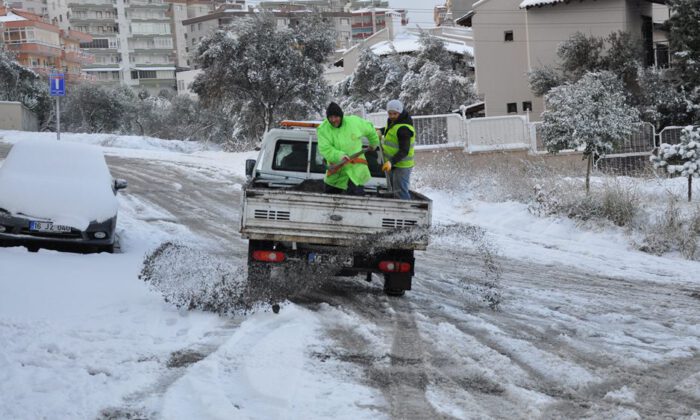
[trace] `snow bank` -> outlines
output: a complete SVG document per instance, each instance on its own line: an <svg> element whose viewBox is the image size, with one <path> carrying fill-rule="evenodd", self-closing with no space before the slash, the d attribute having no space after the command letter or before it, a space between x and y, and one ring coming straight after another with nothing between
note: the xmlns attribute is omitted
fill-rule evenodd
<svg viewBox="0 0 700 420"><path fill-rule="evenodd" d="M221 150L217 145L190 141L170 140L166 140L144 136L103 134L61 133L61 142L81 143L112 148L178 152L183 153L192 153L209 150ZM35 132L13 131L9 131L0 130L0 139L10 143L13 143L24 140L35 140L39 139L52 140L56 140L56 134L48 132L39 133Z"/></svg>
<svg viewBox="0 0 700 420"><path fill-rule="evenodd" d="M64 142L40 140L36 141L21 141L14 145L0 170L0 207L14 214L22 214L42 220L50 220L57 224L70 226L82 230L86 229L91 221L102 222L112 217L117 213L118 205L117 200L111 188L112 178L101 151L95 147Z"/></svg>

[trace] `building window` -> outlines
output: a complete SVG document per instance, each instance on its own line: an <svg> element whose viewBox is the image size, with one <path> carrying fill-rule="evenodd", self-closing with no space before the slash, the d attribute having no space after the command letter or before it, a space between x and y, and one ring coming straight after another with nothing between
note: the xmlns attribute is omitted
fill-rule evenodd
<svg viewBox="0 0 700 420"><path fill-rule="evenodd" d="M510 42L514 41L514 38L513 31L511 30L504 32L504 41L506 42Z"/></svg>
<svg viewBox="0 0 700 420"><path fill-rule="evenodd" d="M88 43L82 42L80 43L80 47L83 48L109 48L109 43L108 39L93 39L93 41Z"/></svg>
<svg viewBox="0 0 700 420"><path fill-rule="evenodd" d="M522 104L523 113L524 112L532 112L532 102L530 101L524 101Z"/></svg>
<svg viewBox="0 0 700 420"><path fill-rule="evenodd" d="M507 113L509 114L513 113L517 113L517 103L507 103Z"/></svg>

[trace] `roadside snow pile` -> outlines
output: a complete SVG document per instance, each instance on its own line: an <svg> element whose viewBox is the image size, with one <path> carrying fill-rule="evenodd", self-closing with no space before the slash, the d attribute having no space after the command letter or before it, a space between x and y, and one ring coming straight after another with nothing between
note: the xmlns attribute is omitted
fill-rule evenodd
<svg viewBox="0 0 700 420"><path fill-rule="evenodd" d="M61 133L61 141L76 143L80 143L113 148L134 149L156 151L166 151L184 153L188 154L205 151L218 151L222 149L217 145L198 142L175 140L166 140L144 136L101 134ZM5 142L14 143L24 140L37 140L41 139L50 140L56 140L56 134L48 132L36 132L8 131L0 130L0 140Z"/></svg>
<svg viewBox="0 0 700 420"><path fill-rule="evenodd" d="M70 226L82 230L86 229L91 221L103 222L117 214L118 202L111 188L112 178L101 151L97 148L91 146L60 142L39 140L41 141L22 141L14 145L0 170L0 207L14 214L23 214L43 220L48 219L57 224Z"/></svg>

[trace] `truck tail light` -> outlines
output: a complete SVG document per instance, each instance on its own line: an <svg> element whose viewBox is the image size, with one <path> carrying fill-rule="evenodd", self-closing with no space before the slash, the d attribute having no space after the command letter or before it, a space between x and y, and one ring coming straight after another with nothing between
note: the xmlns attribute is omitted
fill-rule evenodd
<svg viewBox="0 0 700 420"><path fill-rule="evenodd" d="M406 262L392 261L381 261L379 264L380 271L385 272L394 272L405 273L410 272L411 268L411 264Z"/></svg>
<svg viewBox="0 0 700 420"><path fill-rule="evenodd" d="M258 250L253 252L253 259L257 261L264 262L273 262L271 263L283 262L286 258L285 253L277 251L268 251Z"/></svg>

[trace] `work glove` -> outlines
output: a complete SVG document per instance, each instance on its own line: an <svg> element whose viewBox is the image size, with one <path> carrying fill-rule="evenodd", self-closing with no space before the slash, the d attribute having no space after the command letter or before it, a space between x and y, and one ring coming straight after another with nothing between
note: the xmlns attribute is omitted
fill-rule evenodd
<svg viewBox="0 0 700 420"><path fill-rule="evenodd" d="M386 161L382 166L381 170L384 172L387 172L391 171L392 167L392 165L390 161Z"/></svg>

